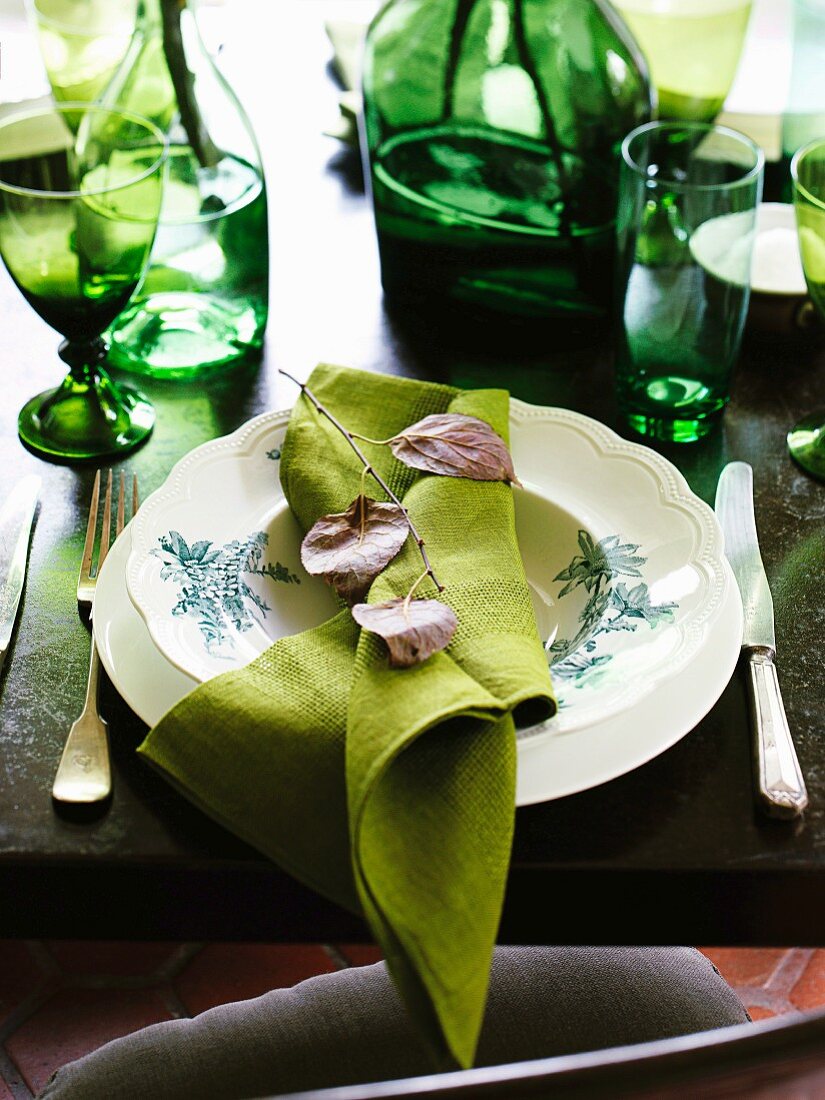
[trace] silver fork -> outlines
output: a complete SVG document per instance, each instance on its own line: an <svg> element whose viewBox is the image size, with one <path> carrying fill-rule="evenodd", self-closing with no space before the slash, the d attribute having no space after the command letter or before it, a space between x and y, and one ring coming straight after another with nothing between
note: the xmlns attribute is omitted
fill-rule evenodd
<svg viewBox="0 0 825 1100"><path fill-rule="evenodd" d="M52 789L53 798L58 801L72 803L94 803L105 799L112 793L107 724L98 713L98 690L100 675L100 663L92 631L91 653L85 704L82 712L69 731ZM98 469L94 482L83 554L77 588L78 609L82 620L91 630L93 601L96 581L109 549L111 525L113 475L109 469L106 483L100 544L96 566L92 566L100 493L101 473ZM126 479L122 470L119 479L119 492L116 512L115 535L119 536L125 524ZM132 515L136 512L139 504L137 478L133 476L131 497Z"/></svg>

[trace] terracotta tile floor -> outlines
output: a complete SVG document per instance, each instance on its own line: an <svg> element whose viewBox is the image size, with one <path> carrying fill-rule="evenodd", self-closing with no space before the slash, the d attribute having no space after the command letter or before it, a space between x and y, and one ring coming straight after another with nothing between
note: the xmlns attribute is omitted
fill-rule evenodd
<svg viewBox="0 0 825 1100"><path fill-rule="evenodd" d="M363 945L294 945L163 943L144 944L73 941L0 941L0 1100L31 1100L54 1069L110 1040L158 1020L194 1015L217 1004L258 996L271 988L289 986L319 973L375 961L380 956L376 948ZM755 1019L825 1006L825 950L705 948L705 952L735 988Z"/></svg>

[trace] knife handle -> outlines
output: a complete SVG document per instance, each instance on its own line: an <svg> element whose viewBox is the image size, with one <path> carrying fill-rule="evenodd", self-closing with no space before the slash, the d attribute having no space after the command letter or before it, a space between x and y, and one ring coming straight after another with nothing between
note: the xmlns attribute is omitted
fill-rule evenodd
<svg viewBox="0 0 825 1100"><path fill-rule="evenodd" d="M808 805L808 796L788 724L781 695L773 653L768 647L759 647L748 652L750 698L759 799L768 816L789 819L799 816Z"/></svg>

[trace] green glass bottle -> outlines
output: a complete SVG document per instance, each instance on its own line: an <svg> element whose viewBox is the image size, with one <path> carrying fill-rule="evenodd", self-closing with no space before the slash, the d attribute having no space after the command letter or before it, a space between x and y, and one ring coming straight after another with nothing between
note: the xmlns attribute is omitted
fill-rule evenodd
<svg viewBox="0 0 825 1100"><path fill-rule="evenodd" d="M404 304L466 306L474 313L554 319L576 331L606 320L611 307L620 144L626 133L652 116L651 89L641 54L620 18L605 0L389 0L371 24L365 49L363 133L379 243L383 286L388 299Z"/></svg>
<svg viewBox="0 0 825 1100"><path fill-rule="evenodd" d="M268 313L268 261L266 188L256 139L242 107L203 45L191 6L183 0L140 0L135 34L122 64L101 98L105 105L129 108L151 119L170 136L170 156L159 229L145 281L129 307L109 329L110 360L120 367L162 377L186 376L234 361L261 346Z"/></svg>

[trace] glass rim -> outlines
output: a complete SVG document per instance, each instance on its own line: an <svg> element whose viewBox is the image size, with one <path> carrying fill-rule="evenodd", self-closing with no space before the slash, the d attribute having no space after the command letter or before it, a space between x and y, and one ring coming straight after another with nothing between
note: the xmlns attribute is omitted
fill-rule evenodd
<svg viewBox="0 0 825 1100"><path fill-rule="evenodd" d="M151 166L126 181L107 187L92 188L87 190L71 190L57 191L27 187L5 181L2 177L2 161L0 161L0 191L23 196L64 200L109 194L131 187L154 174L167 158L169 145L168 136L152 121L132 111L105 107L99 104L81 101L67 101L41 107L16 111L0 119L0 134L7 125L36 117L80 111L87 115L93 111L121 117L142 126L157 139L161 152Z"/></svg>
<svg viewBox="0 0 825 1100"><path fill-rule="evenodd" d="M80 38L91 39L103 35L109 35L117 33L115 25L108 29L89 30L77 24L68 23L54 17L42 11L37 0L27 0L27 6L34 14L35 19L41 23L57 29L66 34ZM130 38L134 32L134 28L124 31L124 36ZM138 5L136 0L135 7L136 13Z"/></svg>
<svg viewBox="0 0 825 1100"><path fill-rule="evenodd" d="M675 180L665 176L655 177L655 182L682 191L708 192L726 190L743 187L753 183L761 174L764 168L765 156L764 152L758 144L746 135L729 127L711 123L683 122L667 120L655 120L637 127L628 133L622 141L621 152L624 164L638 176L645 180L654 179L647 174L647 170L632 157L629 150L631 142L643 134L655 132L676 131L707 134L716 133L728 137L749 150L754 155L754 164L735 180L722 183L695 183Z"/></svg>
<svg viewBox="0 0 825 1100"><path fill-rule="evenodd" d="M801 182L798 171L800 162L817 148L822 148L825 152L825 137L819 137L808 142L797 150L793 155L790 166L790 172L794 189L800 193L809 202L820 209L825 210L825 198L819 198L812 194L806 186Z"/></svg>

